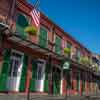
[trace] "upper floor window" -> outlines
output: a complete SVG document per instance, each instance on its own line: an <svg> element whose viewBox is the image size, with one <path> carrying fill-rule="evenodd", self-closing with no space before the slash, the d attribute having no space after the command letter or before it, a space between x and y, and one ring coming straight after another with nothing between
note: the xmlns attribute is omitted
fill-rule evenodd
<svg viewBox="0 0 100 100"><path fill-rule="evenodd" d="M76 48L76 58L79 62L81 56L81 52L79 48Z"/></svg>
<svg viewBox="0 0 100 100"><path fill-rule="evenodd" d="M56 35L55 42L55 52L59 54L61 53L61 38L60 37Z"/></svg>
<svg viewBox="0 0 100 100"><path fill-rule="evenodd" d="M72 48L72 44L69 42L67 42L67 48L71 49Z"/></svg>
<svg viewBox="0 0 100 100"><path fill-rule="evenodd" d="M17 14L16 25L16 29L17 33L23 37L26 37L27 34L25 34L24 30L29 24L29 17L23 13L19 12Z"/></svg>
<svg viewBox="0 0 100 100"><path fill-rule="evenodd" d="M66 46L70 51L68 55L69 58L71 55L71 50L72 52L71 48L72 50L72 44L69 42L67 42L67 46Z"/></svg>
<svg viewBox="0 0 100 100"><path fill-rule="evenodd" d="M46 48L48 43L47 41L48 39L48 31L45 27L41 26L40 28L39 41L39 45Z"/></svg>

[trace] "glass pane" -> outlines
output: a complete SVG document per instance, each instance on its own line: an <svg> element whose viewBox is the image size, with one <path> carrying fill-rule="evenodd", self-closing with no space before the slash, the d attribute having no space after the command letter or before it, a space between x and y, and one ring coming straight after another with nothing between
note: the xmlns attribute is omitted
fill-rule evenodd
<svg viewBox="0 0 100 100"><path fill-rule="evenodd" d="M19 74L18 71L19 68L21 63L21 55L17 53L13 52L11 55L10 60L10 67L9 76L17 76Z"/></svg>
<svg viewBox="0 0 100 100"><path fill-rule="evenodd" d="M15 60L13 72L13 76L17 76L18 71L18 67L20 67L20 62L17 60Z"/></svg>
<svg viewBox="0 0 100 100"><path fill-rule="evenodd" d="M13 67L13 59L10 60L10 65L9 76L11 76Z"/></svg>

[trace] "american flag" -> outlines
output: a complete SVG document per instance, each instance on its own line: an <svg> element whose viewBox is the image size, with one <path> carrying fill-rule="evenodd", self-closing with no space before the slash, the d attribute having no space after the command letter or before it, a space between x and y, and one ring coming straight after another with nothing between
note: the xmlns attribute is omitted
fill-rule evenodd
<svg viewBox="0 0 100 100"><path fill-rule="evenodd" d="M39 27L40 23L40 12L38 8L39 6L39 0L37 0L35 4L34 3L34 8L33 9L30 13L32 17L32 19L37 28Z"/></svg>

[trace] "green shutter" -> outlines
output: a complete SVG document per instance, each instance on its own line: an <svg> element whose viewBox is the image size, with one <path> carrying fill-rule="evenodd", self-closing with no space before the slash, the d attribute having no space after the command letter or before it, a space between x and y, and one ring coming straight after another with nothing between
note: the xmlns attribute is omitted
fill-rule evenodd
<svg viewBox="0 0 100 100"><path fill-rule="evenodd" d="M61 38L57 36L56 35L55 46L55 52L59 54L61 53Z"/></svg>
<svg viewBox="0 0 100 100"><path fill-rule="evenodd" d="M35 88L36 84L37 74L37 62L33 60L32 63L32 78L30 84L30 91L33 91L31 92L36 91L36 86Z"/></svg>
<svg viewBox="0 0 100 100"><path fill-rule="evenodd" d="M25 90L26 79L27 73L28 61L28 56L24 55L23 64L21 77L19 91L20 89L20 92L26 91Z"/></svg>
<svg viewBox="0 0 100 100"><path fill-rule="evenodd" d="M16 25L16 30L22 38L26 39L27 37L27 33L24 32L24 29L29 25L28 22L27 18L23 15L23 14L19 13L18 14Z"/></svg>
<svg viewBox="0 0 100 100"><path fill-rule="evenodd" d="M39 45L45 48L47 47L47 30L41 27L40 30L39 41Z"/></svg>
<svg viewBox="0 0 100 100"><path fill-rule="evenodd" d="M49 63L47 63L45 69L45 75L44 88L44 92L48 92L49 90L49 82L48 77L48 73L50 73L51 68L50 70L51 67Z"/></svg>
<svg viewBox="0 0 100 100"><path fill-rule="evenodd" d="M3 64L2 71L0 77L0 91L7 91L6 87L6 83L9 72L9 68L10 58L10 50L8 49L7 48L4 52Z"/></svg>
<svg viewBox="0 0 100 100"><path fill-rule="evenodd" d="M56 94L60 94L60 79L61 81L60 77L60 73L56 72L54 72L53 75L53 92L56 96Z"/></svg>

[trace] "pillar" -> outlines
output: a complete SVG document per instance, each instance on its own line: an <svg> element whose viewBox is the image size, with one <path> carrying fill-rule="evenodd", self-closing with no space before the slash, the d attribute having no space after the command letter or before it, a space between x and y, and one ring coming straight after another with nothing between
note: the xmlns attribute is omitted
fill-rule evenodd
<svg viewBox="0 0 100 100"><path fill-rule="evenodd" d="M32 69L31 58L29 58L27 71L26 86L25 92L28 93L30 85L30 81L32 77Z"/></svg>

